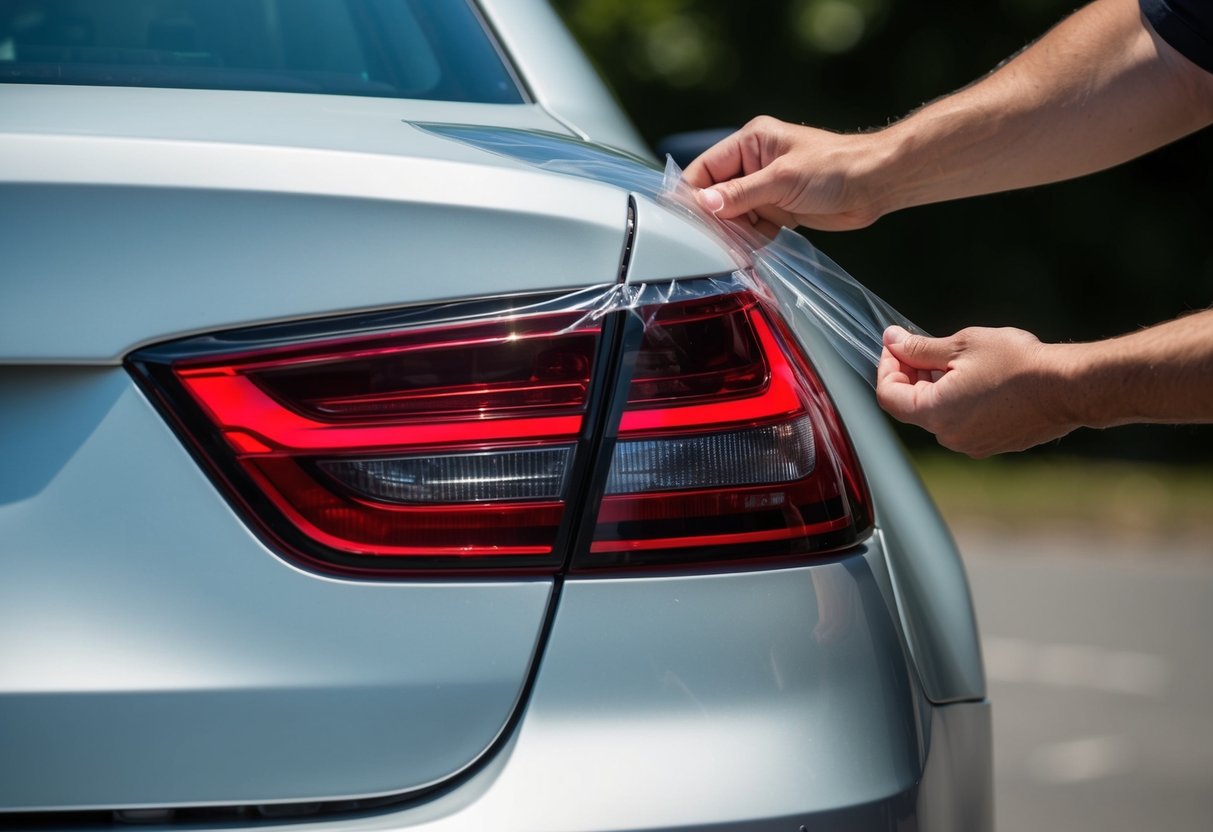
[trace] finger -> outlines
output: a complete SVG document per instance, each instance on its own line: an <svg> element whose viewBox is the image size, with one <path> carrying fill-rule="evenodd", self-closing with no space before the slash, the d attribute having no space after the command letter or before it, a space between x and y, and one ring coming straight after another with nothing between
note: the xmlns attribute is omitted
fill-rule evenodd
<svg viewBox="0 0 1213 832"><path fill-rule="evenodd" d="M795 227L796 222L787 212L767 206L747 213L745 217L747 225L754 229L767 241L773 240L784 227Z"/></svg>
<svg viewBox="0 0 1213 832"><path fill-rule="evenodd" d="M919 373L912 369L907 373L907 369L895 355L886 347L882 352L877 369L876 397L879 404L885 411L901 421L916 424L921 426L924 418L924 402L928 401L926 393L931 385L919 378Z"/></svg>
<svg viewBox="0 0 1213 832"><path fill-rule="evenodd" d="M702 206L722 219L730 219L743 215L750 211L778 205L782 195L782 189L777 177L775 166L769 166L750 174L718 183L708 188L697 192L696 196Z"/></svg>
<svg viewBox="0 0 1213 832"><path fill-rule="evenodd" d="M885 347L881 353L877 368L877 384L883 383L909 383L910 379L904 371L900 361Z"/></svg>
<svg viewBox="0 0 1213 832"><path fill-rule="evenodd" d="M764 220L778 227L794 228L799 224L794 216L783 209L772 206L763 206L753 211L759 216L760 221Z"/></svg>
<svg viewBox="0 0 1213 832"><path fill-rule="evenodd" d="M894 373L877 380L876 396L879 406L892 416L902 422L923 426L927 418L927 398L923 395L926 382L911 382L902 373Z"/></svg>
<svg viewBox="0 0 1213 832"><path fill-rule="evenodd" d="M773 240L779 233L782 228L781 224L774 223L760 216L757 221L753 226L754 230L768 240Z"/></svg>
<svg viewBox="0 0 1213 832"><path fill-rule="evenodd" d="M712 146L689 164L683 172L683 179L695 188L707 188L719 182L725 181L744 173L742 148L738 133L734 133Z"/></svg>
<svg viewBox="0 0 1213 832"><path fill-rule="evenodd" d="M891 326L883 333L883 342L886 348L901 361L919 370L947 370L951 361L956 357L956 348L951 338L934 338L910 333L899 326Z"/></svg>

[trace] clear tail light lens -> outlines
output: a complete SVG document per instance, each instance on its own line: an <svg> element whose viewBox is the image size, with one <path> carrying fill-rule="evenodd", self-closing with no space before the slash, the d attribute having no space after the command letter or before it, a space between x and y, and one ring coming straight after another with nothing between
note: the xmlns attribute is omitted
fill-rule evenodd
<svg viewBox="0 0 1213 832"><path fill-rule="evenodd" d="M606 494L634 494L709 487L722 487L791 482L810 475L815 467L816 454L812 424L807 416L777 424L707 434L621 441L615 448Z"/></svg>
<svg viewBox="0 0 1213 832"><path fill-rule="evenodd" d="M341 322L278 325L152 347L131 357L131 366L232 499L277 548L324 568L367 574L475 570L497 571L617 568L653 564L706 564L827 551L855 542L870 525L867 495L850 446L825 391L776 315L748 291L722 291L720 281L704 281L705 296L607 315L599 322L577 310L502 314L467 322L458 311L408 313L405 325L389 314ZM619 355L638 327L639 346ZM606 423L610 412L622 414L617 425Z"/></svg>
<svg viewBox="0 0 1213 832"><path fill-rule="evenodd" d="M439 505L450 503L532 500L559 500L563 498L574 446L563 446L391 458L319 461L318 467L337 481L361 495L389 503Z"/></svg>

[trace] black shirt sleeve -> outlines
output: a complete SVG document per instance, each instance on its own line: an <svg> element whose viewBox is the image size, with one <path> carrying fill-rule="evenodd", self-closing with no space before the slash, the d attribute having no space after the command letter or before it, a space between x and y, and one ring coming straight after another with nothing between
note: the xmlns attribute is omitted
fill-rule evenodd
<svg viewBox="0 0 1213 832"><path fill-rule="evenodd" d="M1213 73L1213 0L1139 0L1142 12L1155 32L1172 47L1203 69Z"/></svg>

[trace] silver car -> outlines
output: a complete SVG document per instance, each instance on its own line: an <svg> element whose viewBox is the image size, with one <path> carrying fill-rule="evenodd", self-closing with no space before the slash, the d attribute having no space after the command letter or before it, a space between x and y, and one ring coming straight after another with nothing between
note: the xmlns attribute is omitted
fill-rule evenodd
<svg viewBox="0 0 1213 832"><path fill-rule="evenodd" d="M3 0L0 16L0 826L84 830L131 822L162 830L520 830L983 830L991 828L989 707L966 581L953 544L864 384L813 325L749 283L734 251L650 194L485 148L476 138L506 136L522 149L562 143L603 157L653 160L545 2L532 0Z"/></svg>

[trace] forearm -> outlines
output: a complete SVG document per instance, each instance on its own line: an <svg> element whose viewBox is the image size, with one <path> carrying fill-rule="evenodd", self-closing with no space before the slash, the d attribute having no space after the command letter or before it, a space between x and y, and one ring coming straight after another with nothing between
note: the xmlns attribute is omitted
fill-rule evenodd
<svg viewBox="0 0 1213 832"><path fill-rule="evenodd" d="M1213 76L1193 65L1157 38L1140 16L1136 0L1098 0L1068 18L1019 55L982 80L936 102L872 136L873 179L883 186L879 213L927 203L1047 183L1085 174L1120 163L1213 123Z"/></svg>
<svg viewBox="0 0 1213 832"><path fill-rule="evenodd" d="M1056 392L1070 420L1076 425L1103 427L1142 422L1166 423L1213 422L1213 310L1207 310L1117 338L1087 344L1055 345L1050 348L1054 354Z"/></svg>

